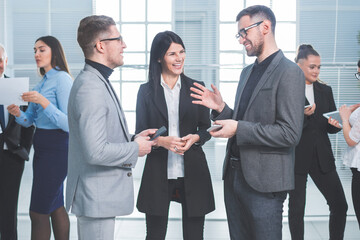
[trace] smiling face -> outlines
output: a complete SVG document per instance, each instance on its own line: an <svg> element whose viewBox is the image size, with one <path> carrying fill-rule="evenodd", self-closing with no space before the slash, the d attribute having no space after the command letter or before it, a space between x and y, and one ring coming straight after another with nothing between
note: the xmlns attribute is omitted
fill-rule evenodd
<svg viewBox="0 0 360 240"><path fill-rule="evenodd" d="M2 77L5 71L7 64L7 58L4 53L4 51L0 46L0 77Z"/></svg>
<svg viewBox="0 0 360 240"><path fill-rule="evenodd" d="M264 47L264 38L260 30L261 24L258 25L258 26L251 28L246 31L246 35L244 38L242 37L239 38L239 43L243 45L244 45L246 51L248 56L259 56L262 54ZM261 21L261 19L252 19L247 15L242 17L241 17L239 21L238 22L238 30L243 29L252 25L257 22Z"/></svg>
<svg viewBox="0 0 360 240"><path fill-rule="evenodd" d="M306 84L311 84L317 81L320 71L321 63L320 56L310 55L308 55L307 59L302 59L298 62L298 66L303 70L305 77Z"/></svg>
<svg viewBox="0 0 360 240"><path fill-rule="evenodd" d="M108 67L112 68L112 69L116 67L121 66L124 64L123 55L124 49L127 47L123 39L119 40L104 41L100 43L106 47L106 50ZM111 33L107 36L106 37L107 39L116 38L120 37L120 34L118 30L115 25L112 25L109 29L109 33Z"/></svg>
<svg viewBox="0 0 360 240"><path fill-rule="evenodd" d="M178 44L173 42L165 54L163 60L161 60L162 72L162 74L166 75L179 76L183 71L184 64L186 56L185 50L181 44Z"/></svg>
<svg viewBox="0 0 360 240"><path fill-rule="evenodd" d="M34 48L35 60L38 68L44 68L45 72L47 72L52 69L51 61L52 57L52 51L50 47L43 42L43 41L40 40L36 42Z"/></svg>

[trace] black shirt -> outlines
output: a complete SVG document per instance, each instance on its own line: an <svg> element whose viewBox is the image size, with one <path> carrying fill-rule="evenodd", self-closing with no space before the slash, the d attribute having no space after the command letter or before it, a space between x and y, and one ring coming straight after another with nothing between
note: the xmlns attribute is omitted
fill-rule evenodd
<svg viewBox="0 0 360 240"><path fill-rule="evenodd" d="M242 94L241 97L239 104L239 109L238 111L236 120L242 120L245 112L247 108L251 97L255 88L266 70L276 55L278 54L279 50L269 56L260 63L259 64L257 58L254 64L252 71L246 84ZM231 147L231 152L230 152L232 156L239 158L239 148L237 145L236 136L235 134Z"/></svg>
<svg viewBox="0 0 360 240"><path fill-rule="evenodd" d="M110 68L104 65L93 61L88 59L85 59L85 62L91 66L93 67L100 72L103 77L108 81L110 76L113 72L114 71Z"/></svg>

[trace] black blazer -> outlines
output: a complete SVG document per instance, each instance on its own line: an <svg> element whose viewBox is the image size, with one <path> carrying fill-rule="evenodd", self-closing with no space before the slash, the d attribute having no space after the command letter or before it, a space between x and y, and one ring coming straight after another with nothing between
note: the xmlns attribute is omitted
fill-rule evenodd
<svg viewBox="0 0 360 240"><path fill-rule="evenodd" d="M0 137L0 149L2 153L4 144L4 142L7 144L8 150L21 159L25 160L29 160L29 154L32 143L33 135L35 127L31 126L27 128L23 127L17 123L16 124L15 117L9 113L9 118L8 123ZM26 111L27 106L21 106L21 111Z"/></svg>
<svg viewBox="0 0 360 240"><path fill-rule="evenodd" d="M199 105L192 104L192 99L190 96L190 89L195 81L203 85L205 83L196 81L182 75L179 106L179 119L180 137L195 133L200 136L200 140L198 144L193 144L189 150L184 153L184 170L185 172L184 183L187 212L190 217L199 216L203 216L215 209L215 205L211 180L206 158L201 146L212 137L206 130L210 125L209 113L209 109ZM138 210L151 215L168 216L168 190L167 167L168 150L164 148L160 147L153 149L151 153L147 156L138 197L137 206ZM141 85L137 96L136 119L136 134L148 128L159 128L164 125L168 130L168 118L167 107L163 89L160 84L154 87L149 82Z"/></svg>
<svg viewBox="0 0 360 240"><path fill-rule="evenodd" d="M328 124L328 120L323 115L323 113L334 111L336 110L336 108L331 87L316 81L313 85L314 87L314 97L316 106L315 113L310 116L304 116L304 124L301 139L295 150L295 173L300 174L305 174L309 173L312 162L314 152L316 151L316 155L320 166L321 171L325 173L335 169L335 160L328 134L329 133L333 134L338 132L342 129L340 129ZM309 104L308 100L306 99L305 105Z"/></svg>

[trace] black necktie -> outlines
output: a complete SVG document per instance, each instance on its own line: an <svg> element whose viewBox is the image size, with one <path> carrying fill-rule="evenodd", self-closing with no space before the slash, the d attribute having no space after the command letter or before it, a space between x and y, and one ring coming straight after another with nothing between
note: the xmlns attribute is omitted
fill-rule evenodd
<svg viewBox="0 0 360 240"><path fill-rule="evenodd" d="M5 121L4 110L4 106L2 105L0 105L0 123L3 130L5 129Z"/></svg>

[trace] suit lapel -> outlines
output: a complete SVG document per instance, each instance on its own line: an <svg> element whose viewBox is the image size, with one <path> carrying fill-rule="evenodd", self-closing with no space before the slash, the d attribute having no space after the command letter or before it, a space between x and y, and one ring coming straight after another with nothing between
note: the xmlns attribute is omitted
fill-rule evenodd
<svg viewBox="0 0 360 240"><path fill-rule="evenodd" d="M158 109L163 118L167 121L168 121L168 113L167 108L164 91L163 87L159 84L156 89L156 90L153 91L154 95L153 97L156 108Z"/></svg>
<svg viewBox="0 0 360 240"><path fill-rule="evenodd" d="M181 81L181 85L179 101L179 124L181 121L187 112L185 111L189 111L193 104L192 103L192 99L190 96L190 86L188 86L188 82L186 78L182 76Z"/></svg>
<svg viewBox="0 0 360 240"><path fill-rule="evenodd" d="M240 77L235 99L235 104L234 108L233 115L232 119L236 119L237 117L239 106L240 101L244 88L245 87L251 73L253 68L253 65L252 65L244 77L244 78L243 82Z"/></svg>
<svg viewBox="0 0 360 240"><path fill-rule="evenodd" d="M87 68L96 74L99 78L105 85L110 95L113 100L117 110L121 125L125 134L127 141L130 141L131 138L129 134L128 127L126 121L126 119L119 100L115 94L114 95L115 92L112 87L110 83L108 83L102 75L94 68L89 65L86 65Z"/></svg>

